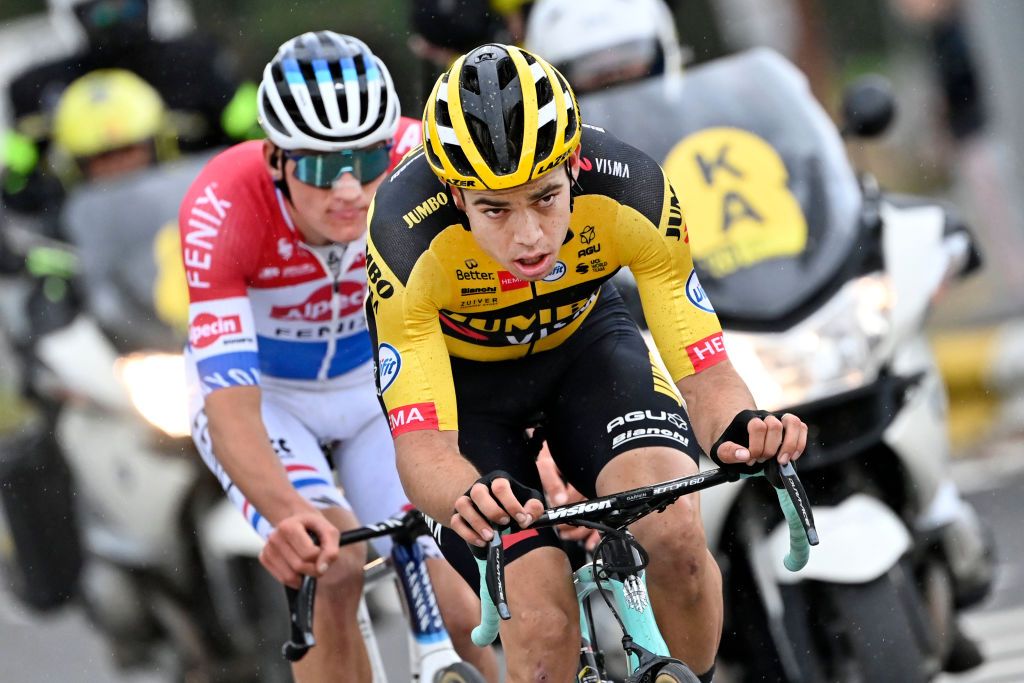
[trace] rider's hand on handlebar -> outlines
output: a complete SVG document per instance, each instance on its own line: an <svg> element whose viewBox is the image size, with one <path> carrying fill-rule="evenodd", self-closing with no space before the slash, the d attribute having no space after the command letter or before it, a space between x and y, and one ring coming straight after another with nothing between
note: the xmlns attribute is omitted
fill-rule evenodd
<svg viewBox="0 0 1024 683"><path fill-rule="evenodd" d="M450 526L465 542L478 547L485 547L493 537L492 523L501 526L510 525L513 520L522 528L528 527L544 510L540 493L519 483L503 471L494 471L478 479L465 494L456 500Z"/></svg>
<svg viewBox="0 0 1024 683"><path fill-rule="evenodd" d="M294 514L281 520L270 534L259 556L260 562L278 581L292 588L298 588L304 575L320 577L337 558L339 553L339 530L316 509ZM311 533L319 540L319 546L314 542Z"/></svg>
<svg viewBox="0 0 1024 683"><path fill-rule="evenodd" d="M797 460L805 450L808 430L807 425L795 415L786 413L779 417L765 411L741 411L725 431L713 450L722 463L755 465L777 457L779 463L784 464Z"/></svg>

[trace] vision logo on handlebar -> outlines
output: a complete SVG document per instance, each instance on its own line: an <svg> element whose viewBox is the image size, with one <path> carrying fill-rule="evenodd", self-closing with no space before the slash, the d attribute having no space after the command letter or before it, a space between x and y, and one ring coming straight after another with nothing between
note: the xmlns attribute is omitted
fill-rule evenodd
<svg viewBox="0 0 1024 683"><path fill-rule="evenodd" d="M611 500L604 500L595 502L579 503L571 506L550 510L548 519L563 519L577 516L581 514L588 513L600 510L610 509L612 506Z"/></svg>
<svg viewBox="0 0 1024 683"><path fill-rule="evenodd" d="M586 502L548 509L531 526L534 530L563 523L600 529L608 533L620 531L648 514L662 510L683 495L735 480L735 471L727 468L717 468L686 477L638 488ZM790 549L783 561L788 570L797 571L807 564L810 546L819 544L810 505L792 463L782 466L772 459L756 474L744 474L742 478L765 477L774 485L790 531ZM512 618L505 590L501 534L496 532L488 548L486 561L476 554L476 560L481 573L481 623L472 633L473 642L480 647L490 644L497 637L499 620ZM636 650L657 658L663 647L666 658L668 653L649 610L633 625L650 636L645 645L638 637ZM577 572L576 585L598 582L603 584L609 577L600 575L595 568L590 574L581 575ZM625 584L620 580L617 585L613 580L607 590L625 590ZM627 569L625 573L633 575L642 570L645 562ZM624 641L633 642L626 631ZM619 572L622 568L605 568Z"/></svg>

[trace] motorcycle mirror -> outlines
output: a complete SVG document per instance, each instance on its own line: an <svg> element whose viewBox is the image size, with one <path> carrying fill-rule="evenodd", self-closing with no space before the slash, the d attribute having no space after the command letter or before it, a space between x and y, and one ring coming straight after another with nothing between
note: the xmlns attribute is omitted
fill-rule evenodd
<svg viewBox="0 0 1024 683"><path fill-rule="evenodd" d="M879 75L869 75L858 79L845 88L842 106L842 125L841 130L843 137L851 137L868 138L878 136L888 128L895 116L896 106L891 84L887 79Z"/></svg>

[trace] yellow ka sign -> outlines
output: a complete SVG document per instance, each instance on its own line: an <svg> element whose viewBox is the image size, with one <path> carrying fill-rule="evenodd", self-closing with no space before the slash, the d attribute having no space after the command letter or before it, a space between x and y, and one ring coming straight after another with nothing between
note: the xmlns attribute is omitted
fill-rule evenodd
<svg viewBox="0 0 1024 683"><path fill-rule="evenodd" d="M799 254L805 247L807 239L807 224L799 203L787 187L788 174L784 164L774 148L758 136L743 130L723 127L701 130L682 140L669 153L665 162L666 173L680 197L689 230L691 251L695 261L712 276L722 277L765 260Z"/></svg>

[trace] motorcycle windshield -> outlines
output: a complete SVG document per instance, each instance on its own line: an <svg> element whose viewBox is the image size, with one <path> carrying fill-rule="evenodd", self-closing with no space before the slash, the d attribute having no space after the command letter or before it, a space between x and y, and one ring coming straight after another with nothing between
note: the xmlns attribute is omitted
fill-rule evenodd
<svg viewBox="0 0 1024 683"><path fill-rule="evenodd" d="M179 243L177 220L179 204L189 186L209 157L202 155L164 164L114 181L88 184L79 187L70 195L62 211L62 228L79 253L80 280L84 289L85 306L121 350L161 349L180 350L186 337L188 296Z"/></svg>
<svg viewBox="0 0 1024 683"><path fill-rule="evenodd" d="M761 325L788 317L835 277L855 245L862 195L835 126L812 96L801 73L771 50L755 50L688 69L674 86L656 78L580 98L584 120L604 127L661 161L685 213L691 251L700 282L689 285L702 288L722 320L734 326Z"/></svg>

